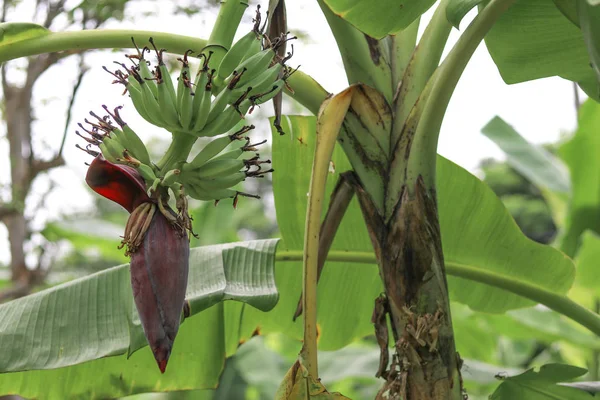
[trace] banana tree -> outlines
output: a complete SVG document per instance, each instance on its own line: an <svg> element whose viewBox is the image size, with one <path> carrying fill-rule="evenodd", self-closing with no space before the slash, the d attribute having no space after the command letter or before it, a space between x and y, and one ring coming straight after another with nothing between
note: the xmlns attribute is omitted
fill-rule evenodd
<svg viewBox="0 0 600 400"><path fill-rule="evenodd" d="M417 44L420 18L436 1L408 0L389 2L318 0L339 47L350 86L333 97L311 77L293 68L283 0L270 2L266 24L256 12L253 29L231 45L247 3L223 1L209 40L156 32L95 30L55 33L25 22L1 25L0 61L69 49L128 48L136 49L118 69L107 69L116 83L124 86L137 112L147 121L172 133L172 143L160 160L151 160L142 141L116 110L103 105L106 117L93 112L79 133L88 144L81 148L93 157L85 180L96 192L120 204L131 213L122 243L131 259L130 275L125 265L0 307L7 339L0 342L7 360L0 364L2 371L16 373L3 381L7 391L35 397L45 388L55 398L76 395L106 397L139 392L213 387L224 356L232 354L240 341L259 332L281 331L304 340L298 362L292 366L278 393L279 398L344 398L327 392L318 379L317 338L321 347L339 347L374 330L382 352L376 375L384 380L378 399L463 399L465 395L451 318L450 297L480 311L501 312L541 302L600 335L600 317L564 296L574 278L573 263L557 250L526 241L499 202L478 180L435 153L441 124L453 91L472 54L483 39L507 84L556 75L579 83L590 96L597 99L595 16L597 5L590 1L489 0L441 0ZM236 189L242 180L273 174L277 212L284 244L266 241L193 249L187 243L192 231L186 196L205 201L216 201L256 196ZM244 116L271 98L275 103L273 171L256 153L258 144L249 139L253 127L244 125ZM74 303L70 308L79 321L89 311L89 325L65 332L68 320L48 321L52 334L47 342L33 323L68 306L81 290L90 290L91 302ZM442 55L452 28L475 6L479 12L444 59ZM280 116L282 91L309 109L317 117ZM279 303L274 292L273 267L303 260L301 303L297 303L299 275L291 269L278 269ZM148 343L162 374L169 359L178 364L160 378L148 372L148 353L135 352ZM181 71L175 85L164 60L164 52L180 54ZM336 271L335 262L378 265L379 279L375 270ZM81 382L71 388L44 385L64 372ZM317 282L327 263L336 275L320 286L321 305L317 306ZM194 158L189 152L199 137L215 137ZM201 329L215 345L194 343L192 328ZM347 295L345 282L361 283L365 296ZM240 303L221 303L230 298L270 312L262 315ZM298 210L306 210L305 223L289 223ZM198 367L195 378L186 377L185 361ZM211 359L218 366L208 372L196 363ZM321 311L335 300L346 312ZM33 353L19 354L22 347L34 343L41 347ZM290 320L295 309L295 318L303 314L303 329ZM98 344L93 352L84 351L87 339ZM197 58L200 65L194 76L189 59ZM157 65L150 65L146 54L155 53ZM577 377L571 370L560 375L550 367L555 376ZM176 343L180 322L192 316L184 325ZM331 198L324 217L324 202L329 194Z"/></svg>

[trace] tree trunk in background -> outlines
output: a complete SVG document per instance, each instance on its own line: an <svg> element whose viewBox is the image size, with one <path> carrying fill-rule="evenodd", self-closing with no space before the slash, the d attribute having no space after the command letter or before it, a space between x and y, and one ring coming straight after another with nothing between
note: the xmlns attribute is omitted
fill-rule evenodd
<svg viewBox="0 0 600 400"><path fill-rule="evenodd" d="M30 145L32 117L31 112L31 88L27 84L22 88L17 88L9 84L3 75L3 82L6 124L11 171L11 202L15 210L3 220L8 231L11 258L10 267L12 281L18 286L27 285L29 280L29 271L26 264L24 246L27 236L27 223L24 216L25 200L30 188L29 176L31 151Z"/></svg>

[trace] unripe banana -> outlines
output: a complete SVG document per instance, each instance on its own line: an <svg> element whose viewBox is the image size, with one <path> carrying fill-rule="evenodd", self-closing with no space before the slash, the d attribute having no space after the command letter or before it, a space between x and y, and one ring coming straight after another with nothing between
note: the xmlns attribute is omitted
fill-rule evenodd
<svg viewBox="0 0 600 400"><path fill-rule="evenodd" d="M185 187L186 192L193 198L199 200L207 201L218 200L226 198L234 198L238 195L237 191L230 189L226 189L217 191L213 191L207 190L197 185L192 185L188 184Z"/></svg>
<svg viewBox="0 0 600 400"><path fill-rule="evenodd" d="M133 157L145 164L151 165L150 158L147 150L143 142L125 121L120 117L119 110L123 107L116 107L112 113L106 105L102 105L103 108L110 116L121 128L121 130L114 128L113 133L117 134L118 139Z"/></svg>
<svg viewBox="0 0 600 400"><path fill-rule="evenodd" d="M118 162L117 161L118 156L113 154L112 152L104 142L103 142L98 145L98 146L102 153L102 156L108 161L114 164Z"/></svg>
<svg viewBox="0 0 600 400"><path fill-rule="evenodd" d="M143 96L139 82L131 75L128 78L127 88L134 106L139 115L151 124L155 124L155 119L150 116L144 105Z"/></svg>
<svg viewBox="0 0 600 400"><path fill-rule="evenodd" d="M260 49L261 39L253 29L251 31L238 40L228 51L223 58L217 70L219 78L224 79L233 73L234 69L242 62L244 57L248 52L254 43L258 43Z"/></svg>
<svg viewBox="0 0 600 400"><path fill-rule="evenodd" d="M156 53L158 62L158 70L160 71L160 75L162 76L168 90L168 92L171 97L171 100L176 106L177 102L177 97L171 76L163 60L164 49L158 50L152 38L148 39L153 46Z"/></svg>
<svg viewBox="0 0 600 400"><path fill-rule="evenodd" d="M187 131L192 128L191 124L194 116L194 112L193 105L195 94L191 88L191 82L187 81L189 82L184 82L180 112L180 122L183 129Z"/></svg>
<svg viewBox="0 0 600 400"><path fill-rule="evenodd" d="M199 73L196 79L196 89L192 106L194 113L193 123L192 132L199 132L206 124L210 111L212 95L211 88L209 84L209 73L207 69L202 68Z"/></svg>
<svg viewBox="0 0 600 400"><path fill-rule="evenodd" d="M141 53L138 49L138 59L137 70L141 78L149 84L149 88L153 94L156 99L158 96L158 92L156 84L153 79L155 79L149 67L148 62L144 57L144 54L146 51L151 52L146 46L141 51Z"/></svg>
<svg viewBox="0 0 600 400"><path fill-rule="evenodd" d="M149 154L145 145L136 133L130 128L128 124L124 124L122 128L126 141L128 145L127 149L131 152L134 157L142 162L142 163L150 165L151 163Z"/></svg>
<svg viewBox="0 0 600 400"><path fill-rule="evenodd" d="M254 104L252 105L257 105L262 104L268 101L277 95L281 91L285 84L285 80L281 79L272 84L271 89L267 89L267 92L259 93L255 95L251 96L249 100Z"/></svg>
<svg viewBox="0 0 600 400"><path fill-rule="evenodd" d="M194 174L197 178L204 179L211 179L226 176L239 171L244 168L245 164L243 160L232 159L234 160L212 160L205 164L199 168L197 168ZM183 170L185 171L185 164Z"/></svg>
<svg viewBox="0 0 600 400"><path fill-rule="evenodd" d="M112 162L107 156L117 161L123 157L123 152L125 151L125 147L114 138L107 137L103 140L102 144L108 153L105 157L108 160ZM100 147L103 152L104 156L104 148Z"/></svg>
<svg viewBox="0 0 600 400"><path fill-rule="evenodd" d="M252 87L248 94L250 96L266 92L267 91L272 88L273 84L276 82L283 67L283 64L277 63L266 70L259 75L245 86L243 87L238 87L235 89L233 91L236 97L240 96L245 92L247 87Z"/></svg>
<svg viewBox="0 0 600 400"><path fill-rule="evenodd" d="M240 135L234 134L235 135L225 136L213 140L204 147L189 164L192 168L199 168L211 159L218 154L230 144L234 141L240 139ZM243 132L246 133L249 129Z"/></svg>
<svg viewBox="0 0 600 400"><path fill-rule="evenodd" d="M145 182L153 182L157 179L156 175L151 167L145 164L141 163L140 164L135 166L135 167L143 178L144 178Z"/></svg>
<svg viewBox="0 0 600 400"><path fill-rule="evenodd" d="M246 112L253 106L251 101L247 99L242 101L240 105L234 104L229 106L214 120L206 125L198 134L199 136L212 137L228 131L241 121Z"/></svg>
<svg viewBox="0 0 600 400"><path fill-rule="evenodd" d="M185 79L189 79L190 75L189 63L187 59L188 53L192 51L190 49L184 53L183 59L177 59L182 62L182 66L178 80L177 89L177 108L180 109L183 96L184 89L186 84Z"/></svg>
<svg viewBox="0 0 600 400"><path fill-rule="evenodd" d="M171 76L165 76L161 69L157 68L158 107L164 120L170 127L179 128L179 118L176 106L178 106L174 100L175 94L170 92L169 87L165 82L171 80Z"/></svg>
<svg viewBox="0 0 600 400"><path fill-rule="evenodd" d="M228 85L236 76L241 74L237 82L236 86L244 86L249 82L259 75L269 67L275 55L273 48L268 48L254 55L243 62L236 68L237 75L235 74L230 75L225 81Z"/></svg>
<svg viewBox="0 0 600 400"><path fill-rule="evenodd" d="M235 101L239 96L235 96L232 90L230 90L226 87L217 95L215 99L211 104L210 111L207 118L206 124L209 124L217 118L226 109L227 105Z"/></svg>
<svg viewBox="0 0 600 400"><path fill-rule="evenodd" d="M250 58L262 50L262 35L259 35L261 36L257 38L257 40L252 41L248 47L247 52L246 52L241 60L241 63Z"/></svg>
<svg viewBox="0 0 600 400"><path fill-rule="evenodd" d="M201 187L208 190L213 191L221 190L230 188L240 183L246 179L246 173L241 171L229 175L224 177L212 179L202 179L195 182L194 183Z"/></svg>
<svg viewBox="0 0 600 400"><path fill-rule="evenodd" d="M143 81L140 83L142 95L142 100L145 108L150 117L155 121L154 125L165 128L169 125L163 118L160 108L157 101L152 94L149 87L148 83Z"/></svg>

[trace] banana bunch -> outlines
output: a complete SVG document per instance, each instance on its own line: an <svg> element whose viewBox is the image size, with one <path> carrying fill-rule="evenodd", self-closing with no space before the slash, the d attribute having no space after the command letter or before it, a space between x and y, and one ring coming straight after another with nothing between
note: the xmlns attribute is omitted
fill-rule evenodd
<svg viewBox="0 0 600 400"><path fill-rule="evenodd" d="M251 125L243 127L233 134L214 139L206 146L188 163L184 163L178 173L177 181L182 183L187 194L194 199L208 201L213 200L218 201L225 198L233 198L235 208L239 196L259 198L259 196L238 191L233 188L247 178L260 178L273 171L273 168L264 168L264 164L270 164L271 160L261 160L259 154L256 153L257 147L265 142L251 144L249 138L242 136L255 127Z"/></svg>
<svg viewBox="0 0 600 400"><path fill-rule="evenodd" d="M295 71L285 66L285 62L291 57L291 53L282 58L276 54L277 48L289 39L284 35L271 43L257 26L233 45L215 69L211 64L211 52L199 54L201 64L192 80L188 57L192 50L187 51L182 58L177 59L183 64L175 87L163 58L164 49L158 49L151 37L149 41L154 49L159 64L152 70L144 54L151 51L146 47L140 50L136 45L137 54L127 56L133 63L133 68L117 62L124 70L111 71L102 67L117 79L112 83L119 83L125 86L138 113L149 122L172 132L181 132L198 137L211 137L226 133L238 124L254 107L271 99L284 87L286 79Z"/></svg>
<svg viewBox="0 0 600 400"><path fill-rule="evenodd" d="M81 123L77 124L89 137L84 135L78 131L75 133L88 143L85 149L76 144L76 146L95 157L101 153L106 160L115 164L125 164L136 167L144 179L151 182L157 179L154 170L150 167L151 163L149 154L143 142L135 132L120 116L119 111L122 107L118 107L111 113L106 105L103 105L104 110L109 114L104 117L100 117L91 110L89 114L97 120L95 121L83 120L90 126L87 128ZM97 146L100 152L91 149L91 146ZM111 119L119 125L119 127L113 126Z"/></svg>

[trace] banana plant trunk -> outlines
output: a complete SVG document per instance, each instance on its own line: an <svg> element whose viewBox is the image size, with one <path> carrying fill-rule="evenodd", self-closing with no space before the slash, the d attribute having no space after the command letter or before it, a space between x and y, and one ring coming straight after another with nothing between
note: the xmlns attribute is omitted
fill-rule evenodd
<svg viewBox="0 0 600 400"><path fill-rule="evenodd" d="M407 183L402 187L398 203L387 223L378 212L369 195L358 182L356 191L380 268L380 274L385 287L382 311L389 316L394 338L394 355L389 371L385 361L377 374L387 379L377 398L411 400L422 400L463 399L462 379L460 373L461 361L455 349L437 207L435 187L428 187L420 175L413 184ZM387 358L387 347L382 350L382 358Z"/></svg>

